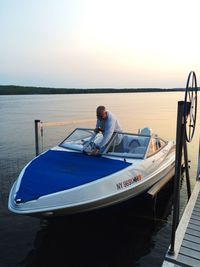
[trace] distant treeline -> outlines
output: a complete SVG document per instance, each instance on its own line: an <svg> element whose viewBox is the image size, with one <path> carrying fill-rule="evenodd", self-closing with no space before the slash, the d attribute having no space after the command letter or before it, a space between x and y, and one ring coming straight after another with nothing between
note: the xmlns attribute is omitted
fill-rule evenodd
<svg viewBox="0 0 200 267"><path fill-rule="evenodd" d="M95 88L91 89L71 88L58 88L38 87L28 87L24 86L6 85L0 85L0 95L16 95L37 94L84 94L105 93L127 93L148 92L172 92L183 91L186 89L182 88L173 88L169 89L155 88L125 88L121 89L109 88Z"/></svg>

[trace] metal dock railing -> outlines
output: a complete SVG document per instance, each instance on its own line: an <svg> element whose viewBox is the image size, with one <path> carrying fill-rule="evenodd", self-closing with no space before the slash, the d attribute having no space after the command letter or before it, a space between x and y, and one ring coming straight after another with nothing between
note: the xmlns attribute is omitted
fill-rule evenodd
<svg viewBox="0 0 200 267"><path fill-rule="evenodd" d="M176 161L174 187L173 217L171 239L171 244L163 262L162 267L200 267L200 146L199 148L197 178L192 194L191 193L190 184L189 169L187 163L186 170L186 177L188 193L188 202L180 222L179 219L180 193L180 163L183 149L185 150L184 157L186 163L188 162L186 142L191 142L193 137L196 123L197 103L197 87L196 76L194 72L190 72L187 82L185 97L185 101L178 103L177 129L176 150Z"/></svg>

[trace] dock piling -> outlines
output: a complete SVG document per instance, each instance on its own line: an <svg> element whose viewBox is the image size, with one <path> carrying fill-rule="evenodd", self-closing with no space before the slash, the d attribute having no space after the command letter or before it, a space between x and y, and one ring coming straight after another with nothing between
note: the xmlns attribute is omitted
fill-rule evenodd
<svg viewBox="0 0 200 267"><path fill-rule="evenodd" d="M35 148L36 156L40 155L39 154L39 126L40 120L36 120L34 121L35 123L34 122L35 128Z"/></svg>
<svg viewBox="0 0 200 267"><path fill-rule="evenodd" d="M179 220L179 199L180 189L179 191L180 185L180 177L181 171L182 153L183 146L184 126L184 101L179 101L178 103L177 122L176 141L176 148L175 167L174 190L174 205L173 218L172 227L171 240L171 244L170 248L168 252L171 255L175 254L174 253L175 235L176 230Z"/></svg>

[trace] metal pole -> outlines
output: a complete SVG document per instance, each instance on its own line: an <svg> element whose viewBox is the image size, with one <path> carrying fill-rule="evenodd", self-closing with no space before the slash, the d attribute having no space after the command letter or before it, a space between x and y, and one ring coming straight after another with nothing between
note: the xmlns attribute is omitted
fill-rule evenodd
<svg viewBox="0 0 200 267"><path fill-rule="evenodd" d="M40 155L39 154L39 129L38 131L40 120L35 120L35 146L36 156Z"/></svg>
<svg viewBox="0 0 200 267"><path fill-rule="evenodd" d="M179 101L178 104L177 121L176 142L176 150L175 167L174 188L174 205L173 216L172 227L171 240L171 244L170 248L168 252L171 256L172 255L174 254L175 234L176 230L179 220L179 216L180 188L180 179L181 169L182 155L183 143L184 129L185 131L184 125L185 127L184 120L184 101Z"/></svg>
<svg viewBox="0 0 200 267"><path fill-rule="evenodd" d="M200 180L200 138L199 140L199 147L198 160L197 174L196 180Z"/></svg>
<svg viewBox="0 0 200 267"><path fill-rule="evenodd" d="M186 181L187 187L188 201L191 195L191 189L190 180L189 171L188 158L187 145L185 137L184 140L184 157L185 167Z"/></svg>

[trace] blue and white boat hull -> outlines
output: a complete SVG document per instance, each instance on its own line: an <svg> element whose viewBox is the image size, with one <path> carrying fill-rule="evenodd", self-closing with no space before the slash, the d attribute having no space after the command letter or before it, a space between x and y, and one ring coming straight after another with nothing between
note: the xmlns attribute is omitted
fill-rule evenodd
<svg viewBox="0 0 200 267"><path fill-rule="evenodd" d="M14 184L10 192L8 206L11 211L15 213L32 216L41 217L48 217L83 212L95 209L112 205L132 198L148 190L153 185L174 170L175 154L174 142L169 142L166 146L153 156L145 159L136 159L128 158L125 160L126 166L119 170L100 178L89 181L86 183L79 184L65 190L60 190L55 192L44 194L33 199L24 200L19 198L18 195L25 174L27 169L34 161L30 162L22 171L16 182ZM124 158L115 158L112 156L106 155L101 157L107 160L119 161L124 164ZM67 150L59 146L57 146L50 151L55 152L71 153ZM76 154L80 152L72 152Z"/></svg>

